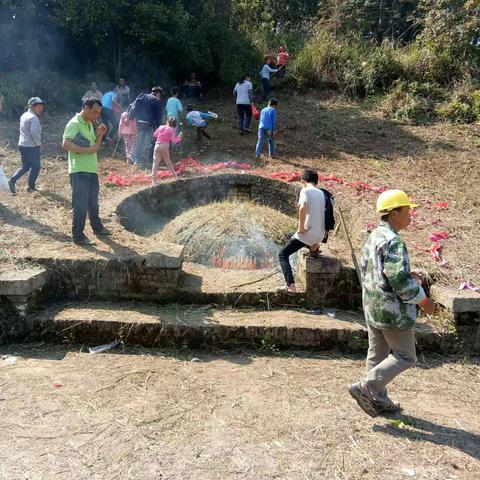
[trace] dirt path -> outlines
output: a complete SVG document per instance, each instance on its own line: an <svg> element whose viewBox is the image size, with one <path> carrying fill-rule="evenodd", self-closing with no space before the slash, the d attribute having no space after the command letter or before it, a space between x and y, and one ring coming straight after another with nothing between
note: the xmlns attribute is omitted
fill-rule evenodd
<svg viewBox="0 0 480 480"><path fill-rule="evenodd" d="M344 357L294 352L280 356L260 356L254 353L210 354L186 350L177 351L132 349L95 355L53 346L30 345L5 347L0 352L17 356L16 365L0 367L0 479L126 479L161 480L366 479L478 479L480 475L480 408L479 362L462 363L427 356L425 365L401 375L389 392L403 403L406 414L397 420L367 417L346 393L345 385L362 374L363 360L358 357Z"/></svg>

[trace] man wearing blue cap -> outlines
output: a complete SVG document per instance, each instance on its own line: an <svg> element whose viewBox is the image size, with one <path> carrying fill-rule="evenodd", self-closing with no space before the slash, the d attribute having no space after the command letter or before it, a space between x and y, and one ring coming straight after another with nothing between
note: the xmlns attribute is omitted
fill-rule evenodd
<svg viewBox="0 0 480 480"><path fill-rule="evenodd" d="M20 117L20 131L18 144L21 157L22 165L9 180L8 184L12 194L16 195L16 182L25 174L30 171L28 183L27 192L31 193L36 191L35 184L40 171L41 139L42 128L38 117L43 113L45 102L38 97L33 97L28 100L27 107L27 111Z"/></svg>

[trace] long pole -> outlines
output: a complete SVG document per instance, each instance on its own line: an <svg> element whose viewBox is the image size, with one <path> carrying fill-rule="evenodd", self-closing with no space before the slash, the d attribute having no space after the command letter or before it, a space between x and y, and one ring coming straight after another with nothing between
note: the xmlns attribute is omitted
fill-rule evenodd
<svg viewBox="0 0 480 480"><path fill-rule="evenodd" d="M361 287L362 285L362 280L360 268L358 263L352 243L350 237L349 232L344 219L343 213L340 207L338 207L338 209L340 216L341 222L345 231L347 240L350 247L352 259L357 275L360 285Z"/></svg>

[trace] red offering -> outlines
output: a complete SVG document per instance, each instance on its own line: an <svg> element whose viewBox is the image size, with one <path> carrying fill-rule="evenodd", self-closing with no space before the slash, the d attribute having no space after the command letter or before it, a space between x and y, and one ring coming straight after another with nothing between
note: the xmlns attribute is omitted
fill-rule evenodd
<svg viewBox="0 0 480 480"><path fill-rule="evenodd" d="M254 104L252 104L251 107L253 117L258 121L260 118L260 112L259 112Z"/></svg>

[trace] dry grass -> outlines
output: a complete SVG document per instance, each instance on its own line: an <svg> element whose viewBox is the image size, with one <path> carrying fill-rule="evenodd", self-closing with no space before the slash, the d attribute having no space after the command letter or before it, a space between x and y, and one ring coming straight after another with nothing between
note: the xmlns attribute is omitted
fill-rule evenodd
<svg viewBox="0 0 480 480"><path fill-rule="evenodd" d="M476 480L480 474L479 384L475 380L480 373L478 363L464 363L429 357L421 367L404 373L393 383L390 393L402 402L406 412L396 420L367 417L347 394L345 385L360 376L364 367L363 358L298 352L275 356L260 356L254 352L231 354L209 354L185 349L180 351L132 349L95 355L40 345L10 347L1 351L19 356L16 366L0 368L1 401L0 478L58 479L227 480L318 480L399 480L409 477L424 480Z"/></svg>
<svg viewBox="0 0 480 480"><path fill-rule="evenodd" d="M289 234L295 230L295 220L276 210L253 202L241 202L228 201L213 203L191 209L181 214L166 225L160 236L164 241L185 245L185 258L189 261L212 265L212 258L216 257L225 261L249 264L253 261L257 262L259 267L276 256L277 249L276 245L282 244L287 240Z"/></svg>

